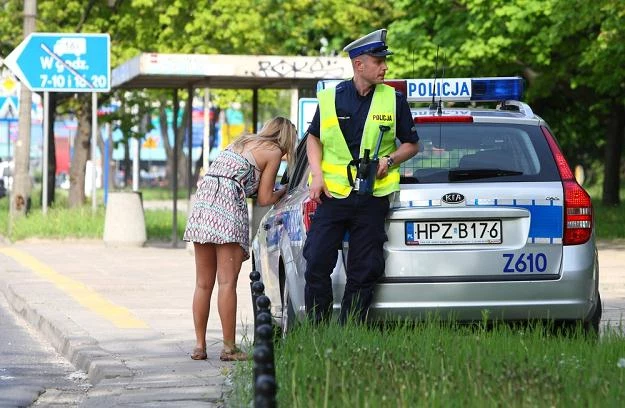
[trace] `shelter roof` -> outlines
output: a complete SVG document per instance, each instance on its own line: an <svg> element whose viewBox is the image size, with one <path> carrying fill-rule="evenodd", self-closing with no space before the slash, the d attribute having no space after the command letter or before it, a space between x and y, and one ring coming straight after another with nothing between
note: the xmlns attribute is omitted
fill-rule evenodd
<svg viewBox="0 0 625 408"><path fill-rule="evenodd" d="M207 87L219 89L244 89L267 88L274 89L307 88L314 89L319 79L344 79L352 76L351 60L345 57L241 55L205 54L175 54L141 53L112 70L111 82L112 88L168 88Z"/></svg>

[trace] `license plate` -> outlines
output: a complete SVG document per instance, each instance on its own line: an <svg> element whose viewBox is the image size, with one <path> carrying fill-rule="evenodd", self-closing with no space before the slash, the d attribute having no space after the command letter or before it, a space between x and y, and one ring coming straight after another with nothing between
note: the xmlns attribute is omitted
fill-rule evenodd
<svg viewBox="0 0 625 408"><path fill-rule="evenodd" d="M501 220L478 220L474 221L429 221L425 222L409 221L405 223L406 245L429 245L452 244L498 244L502 243L502 225Z"/></svg>

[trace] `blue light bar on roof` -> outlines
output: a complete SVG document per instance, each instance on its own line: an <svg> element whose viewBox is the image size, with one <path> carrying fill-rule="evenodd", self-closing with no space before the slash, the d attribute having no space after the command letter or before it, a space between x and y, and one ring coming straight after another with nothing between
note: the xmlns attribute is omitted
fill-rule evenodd
<svg viewBox="0 0 625 408"><path fill-rule="evenodd" d="M472 90L471 101L492 101L515 100L520 100L523 92L523 79L518 77L511 77L507 78L477 78L472 80Z"/></svg>
<svg viewBox="0 0 625 408"><path fill-rule="evenodd" d="M523 79L519 77L493 77L489 78L455 78L431 79L407 79L407 99L411 102L432 102L432 98L446 102L454 101L459 102L516 100L520 100L523 90Z"/></svg>
<svg viewBox="0 0 625 408"><path fill-rule="evenodd" d="M433 97L435 101L452 102L491 101L495 102L507 100L520 100L522 96L524 83L521 77L486 77L482 78L457 78L389 80L384 82L405 94L408 102L432 102ZM317 85L317 92L321 90L336 86L342 80L320 80Z"/></svg>

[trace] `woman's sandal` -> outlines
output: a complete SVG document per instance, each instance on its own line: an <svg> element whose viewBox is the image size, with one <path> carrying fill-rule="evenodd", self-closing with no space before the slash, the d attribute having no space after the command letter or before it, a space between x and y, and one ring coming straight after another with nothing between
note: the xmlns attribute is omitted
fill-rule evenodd
<svg viewBox="0 0 625 408"><path fill-rule="evenodd" d="M196 360L206 360L207 358L207 354L205 349L197 347L198 348L194 348L193 352L191 355L191 359Z"/></svg>
<svg viewBox="0 0 625 408"><path fill-rule="evenodd" d="M230 350L225 350L225 349L221 351L220 358L221 361L244 361L249 359L248 354L237 348L234 348Z"/></svg>

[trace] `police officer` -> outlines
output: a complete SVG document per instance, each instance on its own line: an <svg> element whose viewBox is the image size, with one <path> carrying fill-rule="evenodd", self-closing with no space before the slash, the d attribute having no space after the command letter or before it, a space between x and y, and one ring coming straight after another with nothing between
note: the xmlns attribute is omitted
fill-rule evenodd
<svg viewBox="0 0 625 408"><path fill-rule="evenodd" d="M325 321L331 316L333 296L330 276L336 263L339 249L346 232L349 236L349 247L346 271L347 280L341 306L339 321L344 324L351 315L358 322L364 322L373 297L374 286L384 272L383 244L387 239L384 226L389 207L389 194L399 190L399 164L415 155L418 150L418 138L408 103L404 95L383 83L387 69L386 56L391 54L386 44L386 29L379 29L353 42L344 48L352 60L353 78L339 83L336 88L324 89L318 93L319 106L308 130L307 153L311 171L308 196L319 204L304 247L304 256L307 261L305 295L307 315L315 322ZM379 152L380 158L372 194L357 194L347 174L348 165L353 160L363 159L364 149L374 152L380 132L380 125L389 126L389 130L384 133Z"/></svg>

